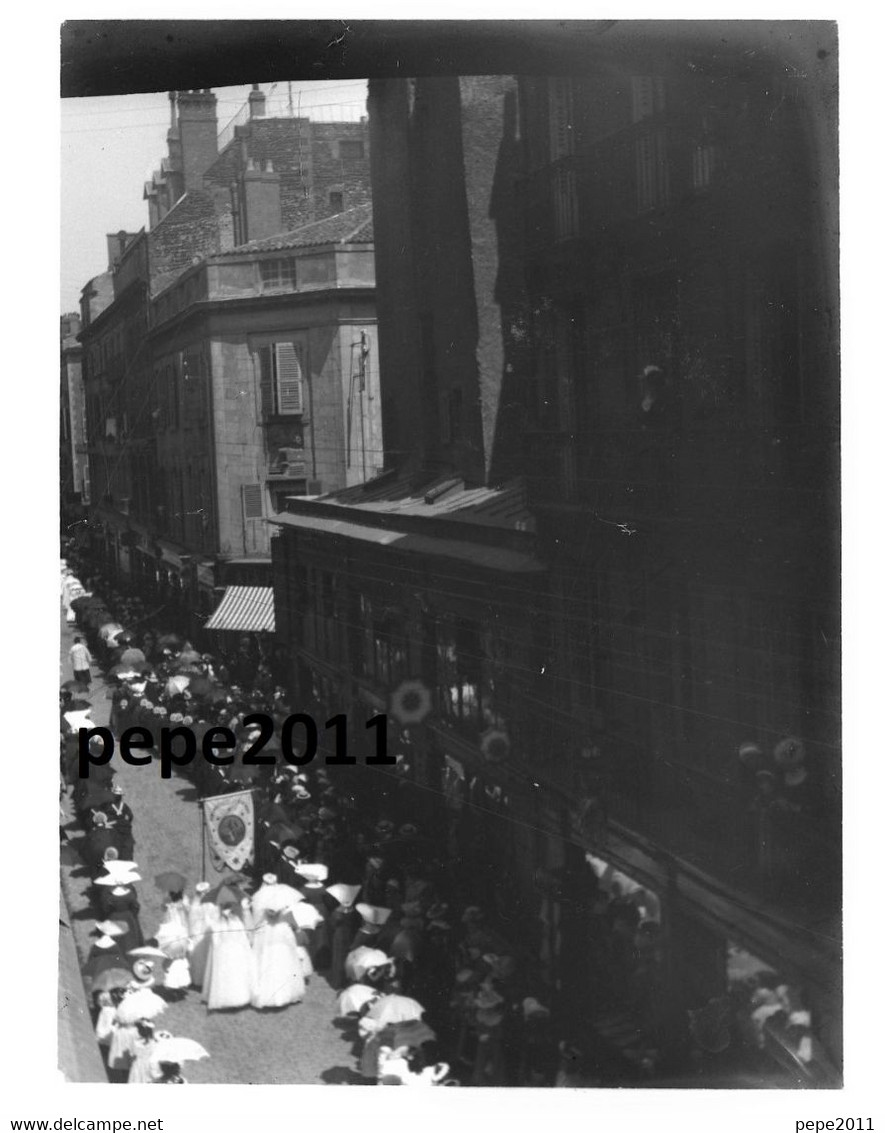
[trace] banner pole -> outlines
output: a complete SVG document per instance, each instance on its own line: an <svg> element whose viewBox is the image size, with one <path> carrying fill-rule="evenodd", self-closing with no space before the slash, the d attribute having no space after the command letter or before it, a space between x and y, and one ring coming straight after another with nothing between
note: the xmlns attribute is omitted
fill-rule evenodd
<svg viewBox="0 0 885 1133"><path fill-rule="evenodd" d="M205 811L202 800L200 800L201 828L201 880L206 880L206 846L205 823Z"/></svg>

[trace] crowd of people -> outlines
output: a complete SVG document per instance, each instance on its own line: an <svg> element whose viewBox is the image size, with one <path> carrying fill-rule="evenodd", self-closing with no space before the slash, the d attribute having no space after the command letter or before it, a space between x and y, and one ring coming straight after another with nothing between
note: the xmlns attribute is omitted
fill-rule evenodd
<svg viewBox="0 0 885 1133"><path fill-rule="evenodd" d="M277 1009L300 1002L316 974L337 990L340 1017L351 1021L357 1072L366 1084L554 1085L566 1054L557 1042L543 987L520 952L496 931L483 909L460 901L436 845L387 796L389 813L373 812L356 791L346 768L248 767L238 758L254 737L242 719L255 711L271 715L277 725L294 711L285 688L243 642L232 659L199 652L176 634L136 630L140 605L99 596L96 577L72 587L70 573L64 575L63 592L92 665L101 664L111 695L110 729L118 736L127 727L183 724L196 733L224 724L239 738L234 766L217 767L199 758L178 771L192 778L201 797L251 789L256 829L253 864L213 885L174 874L157 879L168 887L163 921L147 941L140 924L132 812L114 778L113 763L93 766L89 780L78 779L73 728L63 740L63 775L84 836L80 852L92 875L100 937L85 968L94 985L98 1038L107 1045L109 1074L142 1080L179 1081L182 1075L147 1054L149 1044L169 1041L149 1017L123 1022L117 1016L135 994L151 988L150 1006L198 988L208 1010ZM60 695L63 721L86 702L82 655L77 654L78 673Z"/></svg>

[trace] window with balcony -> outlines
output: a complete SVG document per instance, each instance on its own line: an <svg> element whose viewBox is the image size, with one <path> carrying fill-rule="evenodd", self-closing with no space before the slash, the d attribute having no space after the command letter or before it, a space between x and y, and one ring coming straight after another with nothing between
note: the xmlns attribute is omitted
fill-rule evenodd
<svg viewBox="0 0 885 1133"><path fill-rule="evenodd" d="M263 260L259 266L262 290L296 290L296 259L291 257Z"/></svg>

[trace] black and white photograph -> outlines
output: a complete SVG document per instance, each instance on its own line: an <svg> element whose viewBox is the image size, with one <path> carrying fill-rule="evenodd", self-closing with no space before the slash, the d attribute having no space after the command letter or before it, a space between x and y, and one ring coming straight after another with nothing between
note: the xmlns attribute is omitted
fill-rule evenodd
<svg viewBox="0 0 885 1133"><path fill-rule="evenodd" d="M842 611L840 474L839 37L836 19L543 19L525 20L69 20L60 25L59 822L58 1072L63 1083L434 1087L593 1091L840 1091L851 1074L843 1047ZM783 1129L812 1131L823 1110L805 1098ZM841 1129L875 1130L877 1115L863 1110ZM153 1114L142 1092L128 1114Z"/></svg>

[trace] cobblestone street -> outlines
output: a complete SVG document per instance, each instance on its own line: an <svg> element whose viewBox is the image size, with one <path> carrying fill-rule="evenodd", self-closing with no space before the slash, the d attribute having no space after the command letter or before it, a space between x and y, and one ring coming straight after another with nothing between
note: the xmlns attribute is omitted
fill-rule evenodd
<svg viewBox="0 0 885 1133"><path fill-rule="evenodd" d="M335 1022L335 994L321 975L313 976L304 1002L278 1011L259 1012L249 1008L234 1012L209 1014L196 991L191 989L182 1001L170 1004L162 1020L163 1029L197 1040L211 1052L210 1060L188 1064L186 1072L190 1082L340 1084L356 1080L350 1045ZM162 911L162 896L152 881L159 872L173 868L186 874L191 886L200 878L200 823L195 790L185 779L160 780L158 765L133 767L119 761L116 776L134 813L135 857L143 880L138 886L142 925L146 939L155 933ZM73 922L75 937L81 958L88 954L95 919L88 901L89 878L75 853L68 849L62 853L62 881ZM97 676L92 685L93 720L98 726L107 724L110 705L103 680ZM62 624L63 681L70 676L67 654L73 636L69 626ZM74 850L83 833L70 821L67 830Z"/></svg>

